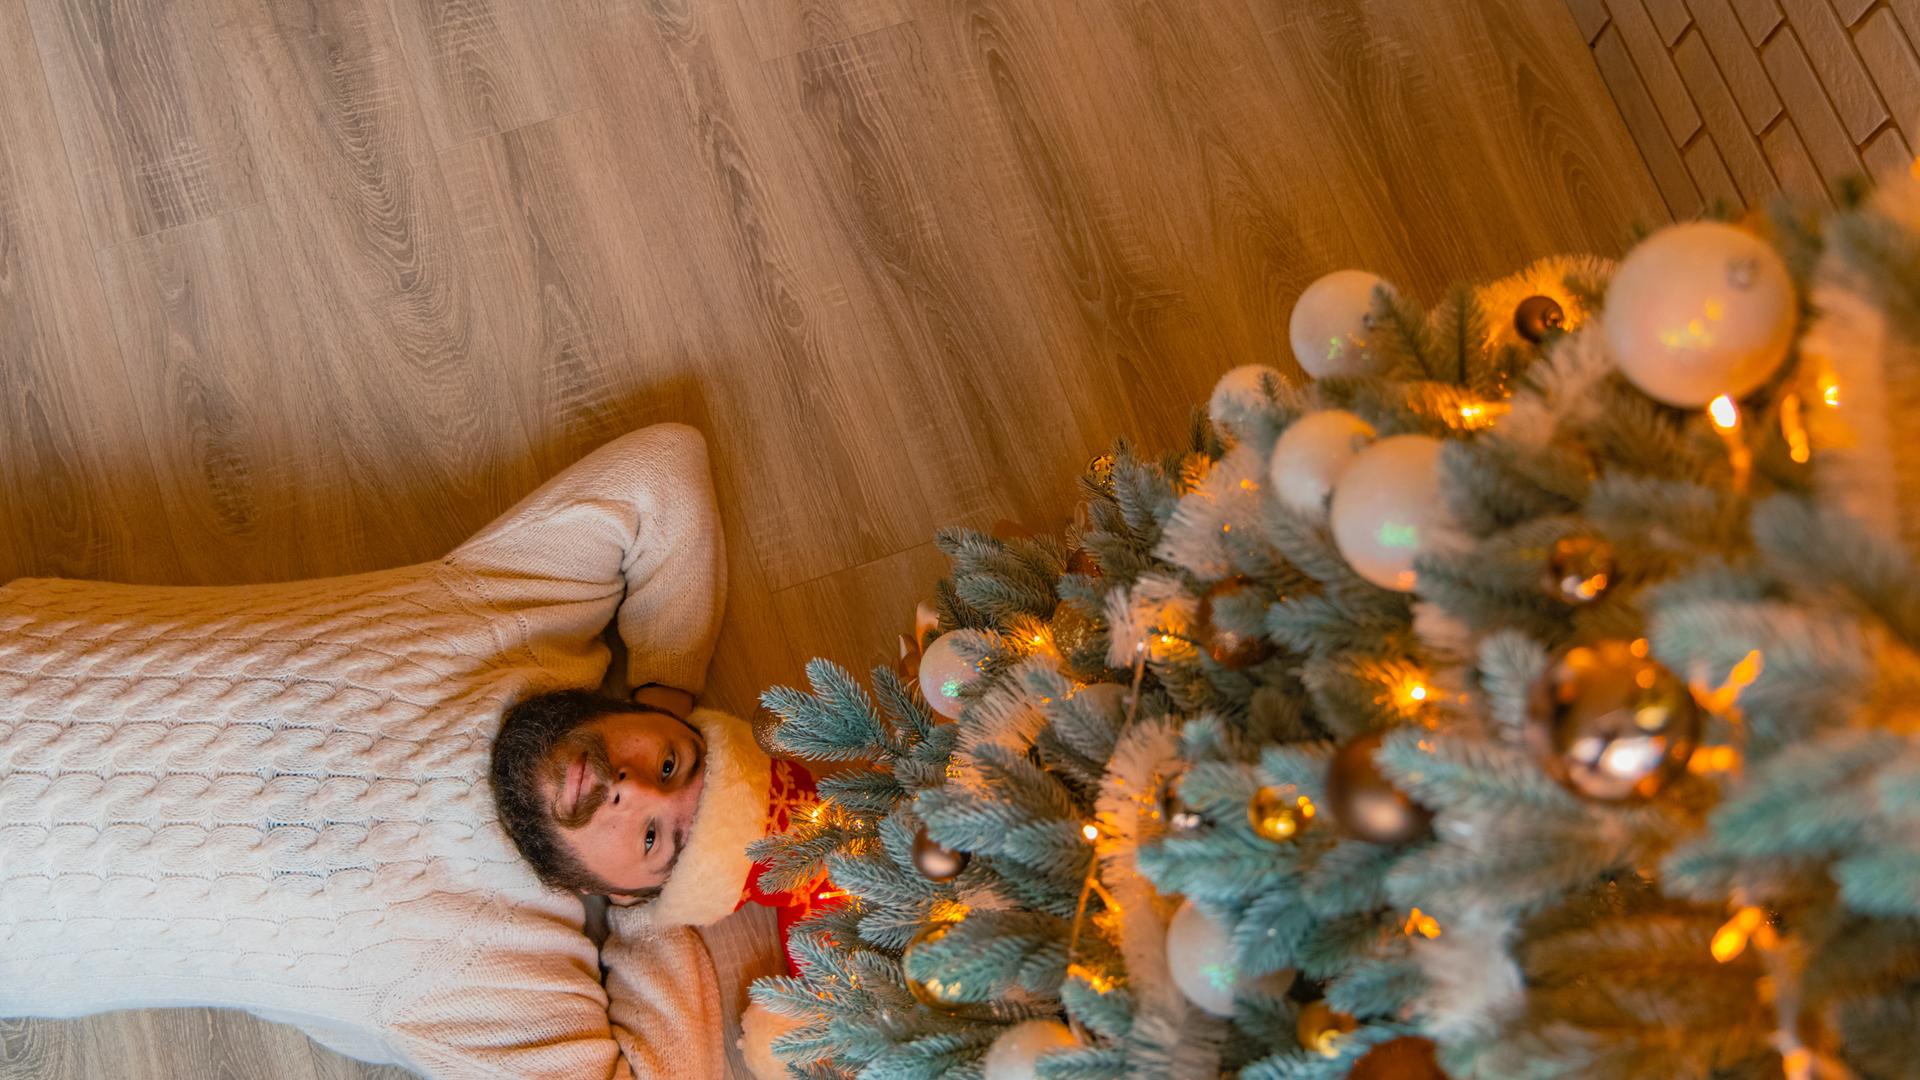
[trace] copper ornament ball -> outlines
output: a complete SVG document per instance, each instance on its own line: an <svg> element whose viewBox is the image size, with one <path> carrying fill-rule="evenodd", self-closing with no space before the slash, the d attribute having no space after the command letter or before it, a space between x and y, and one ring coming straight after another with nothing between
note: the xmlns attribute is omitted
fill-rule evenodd
<svg viewBox="0 0 1920 1080"><path fill-rule="evenodd" d="M1433 814L1393 786L1373 759L1383 740L1382 732L1374 732L1349 741L1335 752L1327 778L1327 798L1331 815L1345 833L1362 840L1382 844L1402 844L1428 835Z"/></svg>
<svg viewBox="0 0 1920 1080"><path fill-rule="evenodd" d="M1264 785L1258 789L1248 803L1248 819L1253 831L1264 839L1276 843L1285 843L1292 840L1311 823L1315 813L1314 804L1291 785Z"/></svg>
<svg viewBox="0 0 1920 1080"><path fill-rule="evenodd" d="M916 832L912 852L912 859L917 870L926 878L935 882L948 882L958 877L969 865L971 857L969 853L943 847L931 839L926 828L923 824Z"/></svg>
<svg viewBox="0 0 1920 1080"><path fill-rule="evenodd" d="M1563 537L1555 541L1550 550L1544 585L1550 594L1569 604L1583 604L1598 598L1611 586L1616 573L1612 545L1598 537L1576 535Z"/></svg>
<svg viewBox="0 0 1920 1080"><path fill-rule="evenodd" d="M1435 1043L1419 1036L1403 1036L1378 1045L1353 1064L1345 1080L1448 1080L1447 1075L1437 1063Z"/></svg>
<svg viewBox="0 0 1920 1080"><path fill-rule="evenodd" d="M1241 669L1257 663L1271 655L1273 647L1260 635L1247 635L1217 627L1213 618L1217 604L1234 600L1252 593L1255 587L1253 582L1243 576L1224 580L1210 587L1200 600L1196 617L1208 653L1216 662L1231 669Z"/></svg>
<svg viewBox="0 0 1920 1080"><path fill-rule="evenodd" d="M1086 547L1076 547L1067 556L1065 567L1067 573L1093 577L1098 577L1102 573L1097 559Z"/></svg>
<svg viewBox="0 0 1920 1080"><path fill-rule="evenodd" d="M761 751L771 757L782 757L785 753L775 744L775 734L783 721L780 716L764 705L759 705L750 718L750 728L755 743Z"/></svg>
<svg viewBox="0 0 1920 1080"><path fill-rule="evenodd" d="M1579 796L1600 801L1621 801L1653 797L1684 769L1702 734L1703 717L1686 686L1673 673L1645 656L1645 644L1611 640L1567 650L1548 670L1534 688L1527 734L1529 744L1545 769Z"/></svg>
<svg viewBox="0 0 1920 1080"><path fill-rule="evenodd" d="M1525 298L1515 309L1514 328L1526 341L1536 344L1544 342L1550 334L1565 329L1565 312L1561 304L1554 299L1544 295L1536 295Z"/></svg>

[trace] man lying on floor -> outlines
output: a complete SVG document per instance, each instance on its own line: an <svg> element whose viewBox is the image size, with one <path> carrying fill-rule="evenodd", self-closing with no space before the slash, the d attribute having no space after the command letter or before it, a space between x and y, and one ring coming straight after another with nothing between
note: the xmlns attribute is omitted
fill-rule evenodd
<svg viewBox="0 0 1920 1080"><path fill-rule="evenodd" d="M658 425L615 439L556 476L443 559L373 573L254 586L178 587L22 577L0 588L0 1016L62 1017L135 1007L229 1006L295 1025L339 1052L440 1077L558 1078L723 1075L722 1016L711 960L694 930L734 909L766 801L767 767L743 721L691 705L702 688L724 601L722 540L702 437L682 425ZM611 619L626 647L631 704L566 693L600 685L611 657L601 633ZM617 894L610 935L597 959L575 888Z"/></svg>

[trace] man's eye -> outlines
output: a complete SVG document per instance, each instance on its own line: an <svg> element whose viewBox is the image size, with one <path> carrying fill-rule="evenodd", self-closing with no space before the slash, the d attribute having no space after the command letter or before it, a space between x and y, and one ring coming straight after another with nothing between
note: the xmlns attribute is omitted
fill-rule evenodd
<svg viewBox="0 0 1920 1080"><path fill-rule="evenodd" d="M662 769L662 780L670 779L674 772L677 766L677 760L675 756L669 756L663 764Z"/></svg>
<svg viewBox="0 0 1920 1080"><path fill-rule="evenodd" d="M656 838L656 828L651 823L645 831L644 844L644 848L645 852L650 853L655 846Z"/></svg>

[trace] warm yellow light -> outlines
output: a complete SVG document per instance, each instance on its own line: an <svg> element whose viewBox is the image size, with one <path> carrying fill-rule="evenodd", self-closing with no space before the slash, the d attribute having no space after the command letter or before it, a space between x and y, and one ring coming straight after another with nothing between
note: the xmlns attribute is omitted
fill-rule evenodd
<svg viewBox="0 0 1920 1080"><path fill-rule="evenodd" d="M1629 648L1632 655L1638 658L1645 658L1649 655L1650 647L1648 639L1644 638L1637 638L1631 642Z"/></svg>
<svg viewBox="0 0 1920 1080"><path fill-rule="evenodd" d="M1741 759L1739 752L1728 744L1697 749L1688 761L1689 770L1696 773L1718 773L1731 772L1739 766Z"/></svg>
<svg viewBox="0 0 1920 1080"><path fill-rule="evenodd" d="M1068 977L1077 977L1086 983L1098 994L1104 995L1112 991L1117 985L1117 981L1111 977L1095 971L1082 964L1074 963L1067 970Z"/></svg>
<svg viewBox="0 0 1920 1080"><path fill-rule="evenodd" d="M1798 394L1787 394L1781 400L1780 408L1782 433L1787 442L1791 459L1796 463L1805 464L1810 461L1811 454L1809 437L1802 416L1801 400Z"/></svg>
<svg viewBox="0 0 1920 1080"><path fill-rule="evenodd" d="M1410 935L1417 934L1428 939L1437 938L1442 932L1436 920L1417 907L1414 907L1403 925L1403 933Z"/></svg>
<svg viewBox="0 0 1920 1080"><path fill-rule="evenodd" d="M1695 697L1705 709L1717 716L1730 715L1742 690L1756 681L1764 669L1764 656L1759 650L1751 650L1732 668L1726 681L1720 686L1702 692L1696 684Z"/></svg>
<svg viewBox="0 0 1920 1080"><path fill-rule="evenodd" d="M1829 374L1821 378L1820 385L1822 400L1829 408L1838 408L1840 404L1840 388L1836 379Z"/></svg>
<svg viewBox="0 0 1920 1080"><path fill-rule="evenodd" d="M1242 490L1251 491L1256 490L1258 486L1256 482L1250 479L1243 479L1238 483Z"/></svg>
<svg viewBox="0 0 1920 1080"><path fill-rule="evenodd" d="M1708 407L1709 415L1715 427L1723 431L1730 431L1736 428L1739 422L1738 408L1728 395L1720 395L1712 400Z"/></svg>
<svg viewBox="0 0 1920 1080"><path fill-rule="evenodd" d="M1430 688L1417 678L1408 678L1400 684L1396 692L1396 696L1400 704L1404 707L1411 707L1428 700L1431 694Z"/></svg>
<svg viewBox="0 0 1920 1080"><path fill-rule="evenodd" d="M1086 840L1093 841L1098 838L1099 832L1096 826L1092 824L1086 824L1082 830L1082 834Z"/></svg>
<svg viewBox="0 0 1920 1080"><path fill-rule="evenodd" d="M1749 940L1764 922L1764 914L1759 908L1750 906L1741 909L1725 924L1717 930L1710 944L1710 950L1717 962L1728 963L1743 953Z"/></svg>

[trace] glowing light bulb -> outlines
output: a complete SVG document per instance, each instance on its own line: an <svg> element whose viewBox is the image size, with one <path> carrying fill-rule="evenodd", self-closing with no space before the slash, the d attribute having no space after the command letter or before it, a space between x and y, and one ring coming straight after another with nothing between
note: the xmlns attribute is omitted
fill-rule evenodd
<svg viewBox="0 0 1920 1080"><path fill-rule="evenodd" d="M1737 427L1739 422L1739 415L1737 407L1730 397L1724 394L1715 398L1709 403L1708 410L1713 424L1722 431L1730 431Z"/></svg>
<svg viewBox="0 0 1920 1080"><path fill-rule="evenodd" d="M1082 830L1082 834L1086 840L1093 841L1097 839L1099 834L1096 826L1092 824L1086 824Z"/></svg>
<svg viewBox="0 0 1920 1080"><path fill-rule="evenodd" d="M1710 944L1710 950L1717 962L1728 963L1743 953L1749 940L1764 921L1764 914L1759 908L1750 906L1741 909L1725 924L1717 930Z"/></svg>

